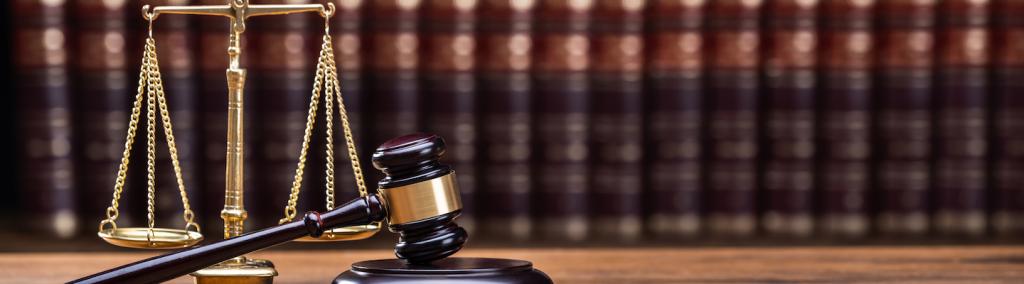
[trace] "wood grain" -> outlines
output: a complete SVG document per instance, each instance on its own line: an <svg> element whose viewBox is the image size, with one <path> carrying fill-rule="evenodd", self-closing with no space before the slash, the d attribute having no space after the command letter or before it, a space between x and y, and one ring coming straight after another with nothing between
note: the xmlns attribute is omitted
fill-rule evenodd
<svg viewBox="0 0 1024 284"><path fill-rule="evenodd" d="M528 259L559 283L657 283L708 282L717 283L784 282L837 283L851 282L1008 283L1024 283L1024 246L944 246L940 247L818 247L724 248L676 248L468 249L456 255ZM0 253L0 283L34 283L66 281L149 256L154 253ZM279 251L271 250L253 254L258 257L274 260L280 274L276 283L327 283L354 261L394 257L388 250L322 251ZM191 283L191 277L182 277L171 283Z"/></svg>

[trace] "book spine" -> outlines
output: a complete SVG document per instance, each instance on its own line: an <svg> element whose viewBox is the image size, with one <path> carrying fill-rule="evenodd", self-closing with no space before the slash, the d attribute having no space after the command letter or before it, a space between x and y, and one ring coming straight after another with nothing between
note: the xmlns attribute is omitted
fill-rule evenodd
<svg viewBox="0 0 1024 284"><path fill-rule="evenodd" d="M314 48L309 44L322 41L311 38L310 16L304 13L285 16L255 19L251 22L256 32L252 36L255 55L259 60L253 60L254 73L250 71L256 111L254 119L259 127L254 129L257 140L245 143L254 149L254 156L259 162L254 170L256 174L254 187L248 192L260 196L251 208L249 216L258 228L276 225L288 200L302 143L308 110L310 93L316 67L314 50L319 50L319 45ZM299 204L300 210L318 210L323 202L322 186L314 186L324 184L323 128L321 127L309 145L303 180L304 197ZM287 3L282 0L276 4ZM322 94L319 100L325 100Z"/></svg>
<svg viewBox="0 0 1024 284"><path fill-rule="evenodd" d="M196 214L202 218L203 233L208 236L221 236L223 232L221 212L224 207L226 183L225 185L227 122L227 82L225 71L228 67L228 35L230 31L230 22L220 17L204 17L197 17L197 45L203 47L197 49L201 99L202 133L202 166L203 170L202 195L202 214ZM246 113L244 120L245 125L252 125L253 109L255 99L252 95L255 80L247 80L244 97L248 103L243 106ZM240 44L242 48L241 59L244 67L249 61L251 50L248 45L248 37L242 36ZM245 149L245 172L252 173L254 149L251 145ZM224 5L222 0L198 0L200 5ZM254 174L248 174L243 181L244 188L252 188ZM245 194L245 204L253 204L255 194ZM245 141L253 141L253 131L246 131ZM247 226L253 222L247 221Z"/></svg>
<svg viewBox="0 0 1024 284"><path fill-rule="evenodd" d="M367 52L363 49L362 30L362 12L365 5L364 1L341 1L335 3L337 8L330 28L338 71L338 77L355 146L357 147L360 164L365 175L374 171L370 158L373 149L371 145L366 144L367 139L364 137L367 133L365 103L367 95L362 82L364 75L363 55ZM336 205L358 197L358 191L343 137L341 133L340 115L335 112L334 128L337 129L335 137L335 191ZM372 191L375 180L365 180L368 190Z"/></svg>
<svg viewBox="0 0 1024 284"><path fill-rule="evenodd" d="M481 1L479 10L477 87L480 96L487 99L481 101L481 153L486 163L481 164L481 186L479 191L482 217L481 228L486 234L499 238L518 240L527 240L532 234L533 225L530 214L532 204L530 199L533 177L530 172L531 145L532 139L530 63L532 54L532 17L535 6L534 1Z"/></svg>
<svg viewBox="0 0 1024 284"><path fill-rule="evenodd" d="M992 225L996 234L1002 236L1024 236L1024 189L1019 185L1024 184L1024 95L1024 80L1020 80L1024 75L1024 20L1020 17L1024 12L1024 1L999 0L993 2L996 20L996 42L994 46L995 98L993 99L995 108L995 131L994 168L993 216Z"/></svg>
<svg viewBox="0 0 1024 284"><path fill-rule="evenodd" d="M867 234L870 225L868 200L870 184L871 132L872 103L871 96L874 41L873 23L876 1L845 0L845 1L821 1L822 8L821 37L819 53L820 106L819 143L818 191L819 217L816 223L818 231L827 236L846 237L861 237Z"/></svg>
<svg viewBox="0 0 1024 284"><path fill-rule="evenodd" d="M64 2L44 1L14 1L9 4L13 13L19 16L19 20L13 22L13 60L18 77L16 86L17 102L18 163L20 170L18 186L23 223L28 231L52 234L60 238L71 238L78 229L78 209L75 202L75 171L72 154L72 105L68 72L69 33L65 20L65 6ZM81 227L91 228L98 220L87 220L89 225ZM98 205L101 200L90 200ZM101 196L109 196L109 192Z"/></svg>
<svg viewBox="0 0 1024 284"><path fill-rule="evenodd" d="M419 47L418 20L421 1L381 0L366 2L367 18L363 20L366 26L369 60L367 64L367 87L372 96L368 97L370 107L368 116L369 142L372 146L370 150L390 139L419 130L420 111L419 85L417 73L419 65ZM383 178L383 174L375 170L367 171L368 183L373 184Z"/></svg>
<svg viewBox="0 0 1024 284"><path fill-rule="evenodd" d="M535 211L539 222L540 234L547 238L581 242L587 237L589 209L587 204L589 193L588 181L590 172L589 106L590 98L587 73L590 68L590 49L589 28L594 1L553 0L538 2L534 24L536 51L533 61L533 101L536 118L534 122L536 156L534 170L537 194Z"/></svg>
<svg viewBox="0 0 1024 284"><path fill-rule="evenodd" d="M477 163L478 127L476 117L477 102L475 77L476 15L477 1L427 0L422 3L421 31L422 41L421 73L420 78L422 87L425 118L424 128L428 131L444 137L448 148L448 154L444 156L443 162L450 164L457 170L459 187L463 209L458 223L472 233L476 223Z"/></svg>
<svg viewBox="0 0 1024 284"><path fill-rule="evenodd" d="M203 203L198 180L200 160L199 149L200 139L198 126L199 104L196 68L195 37L191 29L192 25L187 17L168 17L155 23L154 32L169 112L172 118L175 142L185 188L193 209ZM158 224L174 228L185 227L184 214L177 182L165 139L161 138L163 130L158 127L156 173L157 189L156 215ZM163 0L154 2L150 5L189 5L189 0Z"/></svg>
<svg viewBox="0 0 1024 284"><path fill-rule="evenodd" d="M770 1L766 7L767 16L765 31L765 56L761 67L766 95L764 136L765 158L762 183L763 213L761 220L762 228L767 234L803 237L809 236L813 230L813 207L816 106L816 80L815 76L817 45L817 22L818 1L788 0Z"/></svg>
<svg viewBox="0 0 1024 284"><path fill-rule="evenodd" d="M754 235L756 227L756 214L758 158L758 107L761 100L758 93L760 83L758 78L761 40L759 34L762 1L747 1L729 0L709 3L708 20L710 59L708 63L708 91L711 96L708 102L708 139L710 148L707 186L708 192L706 198L709 202L707 225L709 232L716 235L742 237Z"/></svg>
<svg viewBox="0 0 1024 284"><path fill-rule="evenodd" d="M704 57L705 47L703 30L706 1L649 1L646 13L646 43L645 86L648 99L646 103L648 126L646 130L647 181L646 206L650 209L645 222L649 232L656 237L672 238L697 236L702 224L702 160L704 116Z"/></svg>
<svg viewBox="0 0 1024 284"><path fill-rule="evenodd" d="M93 224L105 218L106 208L110 205L105 198L97 200L97 196L112 196L112 187L123 152L128 123L130 101L135 91L128 71L138 61L130 60L126 54L130 53L128 46L125 3L118 1L80 1L73 5L73 15L76 25L74 49L76 94L75 108L76 147L79 151L76 158L76 177L81 188L80 202L85 224ZM122 212L133 211L145 204L140 194L123 194L119 204ZM142 165L145 160L145 147L137 147L133 159L135 165ZM135 214L120 214L119 225L132 224ZM145 177L145 167L132 167L143 171L128 172L130 176ZM139 131L136 144L145 143L145 131ZM128 182L124 190L133 191L138 183ZM140 123L144 130L145 122Z"/></svg>
<svg viewBox="0 0 1024 284"><path fill-rule="evenodd" d="M642 129L643 99L643 12L646 1L596 0L593 11L592 30L592 67L589 73L591 94L591 123L590 134L592 150L590 212L592 227L597 238L614 239L625 241L637 241L642 233L642 183L643 133Z"/></svg>
<svg viewBox="0 0 1024 284"><path fill-rule="evenodd" d="M934 207L933 226L939 233L977 237L986 234L986 198L988 151L988 70L990 52L989 39L989 1L946 0L941 2L938 9L940 23L937 53L936 115L937 145L934 181Z"/></svg>
<svg viewBox="0 0 1024 284"><path fill-rule="evenodd" d="M928 217L932 151L932 70L934 63L933 33L936 1L881 1L878 8L880 41L877 64L878 76L877 100L878 112L876 125L878 153L877 182L879 203L876 223L877 229L881 234L896 235L921 235L929 229Z"/></svg>

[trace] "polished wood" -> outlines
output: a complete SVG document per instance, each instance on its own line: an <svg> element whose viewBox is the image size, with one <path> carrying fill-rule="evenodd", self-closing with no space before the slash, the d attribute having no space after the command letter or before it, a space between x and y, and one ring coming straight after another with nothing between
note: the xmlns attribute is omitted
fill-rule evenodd
<svg viewBox="0 0 1024 284"><path fill-rule="evenodd" d="M588 248L480 249L471 246L455 255L459 257L491 257L521 259L533 262L534 266L548 274L557 283L608 283L641 282L654 283L709 282L745 283L752 282L872 282L1014 283L1024 279L1024 246L928 246L906 247L799 247L739 248L724 247L708 248ZM154 252L133 253L0 253L0 283L31 283L68 281L105 269L154 255ZM253 253L254 258L274 259L280 276L275 279L277 283L326 283L357 261L394 258L393 253L384 243L372 249L356 250L291 251L270 250ZM191 283L191 277L180 277L169 283Z"/></svg>

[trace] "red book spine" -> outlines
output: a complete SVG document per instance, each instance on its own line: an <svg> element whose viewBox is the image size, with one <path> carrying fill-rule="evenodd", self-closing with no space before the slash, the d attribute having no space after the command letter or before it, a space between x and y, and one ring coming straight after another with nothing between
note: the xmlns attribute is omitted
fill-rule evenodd
<svg viewBox="0 0 1024 284"><path fill-rule="evenodd" d="M993 63L995 75L994 121L995 129L994 169L993 213L992 227L999 236L1024 236L1024 187L1020 186L1024 183L1024 95L1024 59L1024 17L1024 1L1008 0L993 1L996 30Z"/></svg>
<svg viewBox="0 0 1024 284"><path fill-rule="evenodd" d="M19 175L18 186L22 216L26 229L35 232L44 232L62 238L71 238L78 229L78 209L75 202L75 170L72 155L72 106L68 68L70 35L65 20L65 3L58 1L12 1L10 11L19 17L12 25L14 70L19 74L16 86L17 102L17 129ZM94 204L110 204L98 199L89 201ZM87 228L91 228L98 220L89 220ZM101 196L110 196L109 187L107 193ZM94 213L103 213L102 208Z"/></svg>
<svg viewBox="0 0 1024 284"><path fill-rule="evenodd" d="M368 60L367 65L367 89L373 95L368 97L370 109L367 116L368 122L370 150L390 139L419 130L420 102L418 75L420 42L418 32L420 1L388 0L366 1L367 22L365 20ZM384 176L376 170L368 170L367 182L372 185Z"/></svg>
<svg viewBox="0 0 1024 284"><path fill-rule="evenodd" d="M762 183L763 213L761 222L765 233L776 235L809 236L813 228L813 206L816 106L816 80L815 76L817 44L817 19L818 1L793 0L768 1L767 10L765 55L762 67L765 91L767 95L764 132L766 149Z"/></svg>
<svg viewBox="0 0 1024 284"><path fill-rule="evenodd" d="M245 143L252 148L258 163L254 170L256 176L254 186L247 192L251 195L259 195L250 209L249 217L258 228L276 225L288 200L302 143L316 65L315 58L321 42L320 37L312 38L311 31L322 29L311 29L310 14L294 14L285 16L257 18L251 21L252 51L258 60L252 60L251 78L255 108L253 119L256 123L252 129L257 139ZM318 135L314 135L315 142L310 145L303 181L303 193L299 206L300 210L318 210L323 208L324 161L323 157L323 128L319 128ZM295 3L281 0L277 4ZM318 111L323 112L322 100ZM315 42L317 46L309 46Z"/></svg>
<svg viewBox="0 0 1024 284"><path fill-rule="evenodd" d="M940 27L937 41L938 45L936 116L937 151L934 187L935 213L933 217L933 224L936 230L942 233L973 236L980 236L986 234L986 199L988 148L988 70L990 52L989 39L989 1L945 0L939 6Z"/></svg>
<svg viewBox="0 0 1024 284"><path fill-rule="evenodd" d="M591 124L590 132L593 157L592 162L590 209L591 223L596 237L632 241L638 240L642 232L642 183L643 133L642 129L643 101L643 16L645 1L595 0L592 23L592 67L590 71L591 107Z"/></svg>
<svg viewBox="0 0 1024 284"><path fill-rule="evenodd" d="M756 222L758 135L758 107L761 101L758 95L760 51L761 39L759 33L762 1L723 0L709 3L708 16L709 33L708 92L711 96L708 102L708 140L710 144L706 198L709 202L707 226L711 234L739 237L750 236L755 232Z"/></svg>
<svg viewBox="0 0 1024 284"><path fill-rule="evenodd" d="M227 81L225 71L228 67L228 38L230 23L226 18L219 17L199 16L194 19L197 23L197 43L198 62L200 84L199 88L202 117L202 166L203 170L202 193L201 214L196 214L203 219L201 225L206 236L222 236L223 232L222 221L220 213L224 207L225 188L227 113ZM254 81L251 76L245 85L244 106L245 115L244 124L253 126L254 108ZM252 52L248 45L248 36L243 36L240 44L242 48L241 58L243 69L251 65L249 59ZM247 145L245 152L245 172L252 173L254 145ZM243 183L245 189L252 188L255 174L247 174ZM199 0L197 4L206 5L224 5L222 0ZM253 204L255 194L245 194L245 204ZM245 141L254 141L254 131L246 131ZM165 17L191 17L171 15Z"/></svg>
<svg viewBox="0 0 1024 284"><path fill-rule="evenodd" d="M486 233L495 237L517 240L526 240L531 236L533 225L530 214L533 176L530 172L531 145L532 139L530 64L532 53L532 17L535 6L533 1L509 1L481 1L479 9L479 20L477 58L477 70L478 92L482 98L480 118L482 122L481 129L481 154L486 163L482 163L481 187L479 192L482 218L481 229Z"/></svg>
<svg viewBox="0 0 1024 284"><path fill-rule="evenodd" d="M363 56L365 52L361 32L364 1L335 1L337 11L332 19L331 34L340 84L348 118L354 141L357 148L361 166L365 174L375 171L368 155L373 151L372 145L367 145L365 136L367 133L365 103L367 95L362 82L364 75ZM344 143L340 121L340 115L335 110L335 169L336 203L350 200L357 197L358 193L349 158ZM374 180L365 180L368 189L373 188ZM311 36L317 42L317 36ZM319 48L319 44L314 47Z"/></svg>
<svg viewBox="0 0 1024 284"><path fill-rule="evenodd" d="M703 28L706 3L702 1L649 1L646 18L646 82L648 122L646 131L648 164L646 201L645 206L650 210L645 222L649 231L656 237L696 236L700 231L702 203L702 159L704 115L704 56L705 48Z"/></svg>
<svg viewBox="0 0 1024 284"><path fill-rule="evenodd" d="M200 213L202 201L199 178L200 155L199 102L196 69L196 60L195 37L192 30L192 21L186 16L171 16L163 18L156 22L154 32L164 88L173 125L173 131L185 187L190 201L190 205L195 213ZM158 225L176 228L183 228L185 224L183 217L183 208L174 170L163 134L163 129L158 126L156 173L157 189L156 215ZM153 2L149 5L190 5L190 0L162 0ZM135 26L145 28L147 23L139 17ZM146 30L136 30L138 34Z"/></svg>
<svg viewBox="0 0 1024 284"><path fill-rule="evenodd" d="M820 103L819 144L818 191L819 217L816 223L818 231L825 235L843 237L858 237L866 235L870 227L868 197L870 185L871 134L870 129L872 113L872 73L874 45L873 23L876 1L843 0L845 1L822 1L821 34L819 53Z"/></svg>
<svg viewBox="0 0 1024 284"><path fill-rule="evenodd" d="M478 138L476 83L474 75L476 43L476 1L427 0L422 3L421 33L423 46L421 66L421 83L422 87L426 130L444 137L448 150L443 162L450 164L458 172L458 181L463 207L458 223L472 233L476 223L477 169Z"/></svg>
<svg viewBox="0 0 1024 284"><path fill-rule="evenodd" d="M138 73L130 74L128 70L137 70L138 57L129 59L128 54L136 54L128 45L125 1L78 1L72 5L73 17L76 23L74 53L70 55L75 60L76 106L75 123L78 154L76 158L77 178L82 192L80 201L85 224L94 224L105 218L106 209L110 204L107 198L97 200L97 196L110 197L123 151L128 124L130 99L134 97L136 83L132 78ZM120 211L141 213L135 209L144 208L144 193L145 171L145 154L145 147L136 147L132 160L134 165L128 174L143 183L129 181L124 190L140 194L122 194ZM134 214L120 214L119 225L135 224L131 220L143 220ZM140 131L135 145L145 145L145 131ZM141 121L140 126L145 130L145 122Z"/></svg>
<svg viewBox="0 0 1024 284"><path fill-rule="evenodd" d="M593 1L587 0L554 0L538 2L534 27L536 50L533 60L533 90L536 119L534 123L536 157L534 170L537 188L535 211L539 220L540 234L550 238L579 241L587 238L589 209L587 203L590 189L588 183L590 172L589 106L590 98L587 73L590 68L590 41L588 34Z"/></svg>
<svg viewBox="0 0 1024 284"><path fill-rule="evenodd" d="M877 99L878 112L876 129L879 158L876 179L878 183L878 208L876 226L881 234L924 234L929 228L928 217L932 151L932 71L934 64L934 37L936 1L894 0L879 2L879 43L877 61L878 78Z"/></svg>

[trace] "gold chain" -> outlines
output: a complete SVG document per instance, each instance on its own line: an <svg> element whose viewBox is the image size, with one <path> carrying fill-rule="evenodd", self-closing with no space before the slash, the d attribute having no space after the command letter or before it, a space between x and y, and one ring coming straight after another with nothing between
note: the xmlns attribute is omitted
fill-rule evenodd
<svg viewBox="0 0 1024 284"><path fill-rule="evenodd" d="M156 92L157 101L162 121L165 138L172 164L179 193L183 206L183 218L186 224L186 230L190 227L195 227L195 231L200 231L199 225L194 222L194 213L191 208L185 185L180 163L178 157L178 150L176 146L176 141L173 132L173 126L169 112L168 105L162 82L156 51L155 41L151 37L148 41L149 47L147 48L151 58L151 70L149 76L150 80L153 80L153 86Z"/></svg>
<svg viewBox="0 0 1024 284"><path fill-rule="evenodd" d="M119 200L122 195L129 165L131 151L134 143L141 114L143 100L146 99L147 119L147 225L149 229L148 238L152 238L155 225L155 145L156 109L159 109L176 179L184 208L183 217L186 223L185 229L193 228L200 232L198 224L194 223L194 214L191 209L185 188L172 127L166 96L163 89L161 76L157 58L155 41L150 30L150 36L147 38L139 78L136 97L134 101L125 144L125 148L118 171L111 206L107 208L107 218L100 223L100 232L107 224L116 230L116 220L119 215Z"/></svg>
<svg viewBox="0 0 1024 284"><path fill-rule="evenodd" d="M310 137L313 130L320 93L324 91L325 101L325 119L327 135L326 140L326 177L325 181L326 195L326 206L328 210L333 209L335 200L334 174L333 119L333 103L337 99L337 106L343 128L349 158L360 196L367 196L367 192L353 137L341 93L340 83L337 77L337 70L335 62L331 36L327 34L323 38L322 48L319 56L304 136L299 158L288 202L285 211L285 217L281 219L280 224L293 220L297 212L296 207L302 181ZM325 33L330 31L325 28Z"/></svg>
<svg viewBox="0 0 1024 284"><path fill-rule="evenodd" d="M147 155L147 223L149 228L153 230L155 223L155 140L155 128L156 124L155 115L155 108L156 102L153 83L155 79L151 77L153 73L152 66L153 59L151 55L151 64L147 71L150 75L148 79L147 88ZM150 39L147 39L146 52L149 52Z"/></svg>
<svg viewBox="0 0 1024 284"><path fill-rule="evenodd" d="M113 197L110 205L106 210L106 219L102 221L99 226L99 231L103 230L104 225L109 225L116 230L116 224L115 222L119 215L119 200L122 194L127 174L131 153L137 130L138 123L140 118L143 98L144 98L146 81L148 76L146 70L149 63L149 55L145 52L141 65L137 90L137 94L134 100L121 162L118 169L117 176L115 181Z"/></svg>
<svg viewBox="0 0 1024 284"><path fill-rule="evenodd" d="M338 102L339 113L341 120L349 158L353 173L360 196L364 197L368 195L364 179L360 162L358 158L358 152L355 144L343 99L340 86L340 82L337 77L337 68L335 62L331 38L329 35L325 37L325 45L328 50L328 69L333 87L335 91L334 93ZM334 131L328 128L328 131Z"/></svg>
<svg viewBox="0 0 1024 284"><path fill-rule="evenodd" d="M279 220L279 223L284 223L293 220L296 214L296 208L301 186L309 143L315 123L315 118L320 95L320 86L323 79L323 72L322 67L324 63L322 60L318 63L313 88L307 118L300 154L290 192L289 199L285 208L285 217Z"/></svg>
<svg viewBox="0 0 1024 284"><path fill-rule="evenodd" d="M324 88L325 104L325 124L327 133L326 134L326 166L325 164L326 172L325 184L326 192L325 197L326 209L330 210L334 208L335 198L334 173L335 175L334 164L334 149L333 145L334 139L333 132L333 114L334 90L330 87ZM326 71L327 73L327 83L334 79L330 75L329 66ZM330 52L326 48L325 51Z"/></svg>

